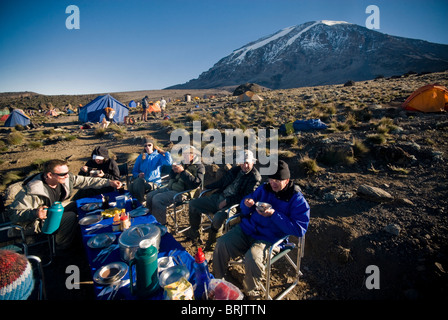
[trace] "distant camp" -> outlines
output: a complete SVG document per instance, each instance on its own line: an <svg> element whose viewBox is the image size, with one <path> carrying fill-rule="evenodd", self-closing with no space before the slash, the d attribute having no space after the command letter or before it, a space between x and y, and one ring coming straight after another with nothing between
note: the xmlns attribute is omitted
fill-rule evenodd
<svg viewBox="0 0 448 320"><path fill-rule="evenodd" d="M448 91L446 87L434 84L430 84L421 87L412 93L406 100L402 105L403 109L411 111L432 112L439 112L448 110Z"/></svg>

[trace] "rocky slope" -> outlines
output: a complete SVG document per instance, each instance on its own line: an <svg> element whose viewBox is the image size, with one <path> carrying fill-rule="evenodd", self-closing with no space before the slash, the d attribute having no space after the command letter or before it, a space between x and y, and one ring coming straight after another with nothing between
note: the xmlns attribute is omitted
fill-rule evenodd
<svg viewBox="0 0 448 320"><path fill-rule="evenodd" d="M190 130L192 120L202 121L204 128L278 128L281 124L298 119L319 118L330 126L327 130L293 134L279 139L280 157L289 163L295 180L301 187L311 206L311 221L306 237L305 255L302 261L303 275L298 287L288 295L286 299L323 300L372 299L377 300L444 299L448 297L448 209L447 165L448 143L448 119L445 112L428 114L403 111L399 106L414 90L426 84L435 82L448 86L448 72L355 82L349 87L337 85L266 91L260 93L265 100L260 102L236 104L231 92L214 99L200 100L194 103L179 102L167 104L170 121L154 119L147 123L138 122L133 126L121 126L124 131L110 131L101 136L95 135L94 129L81 129L76 116L66 116L46 119L39 128L23 132L24 140L15 146L6 143L10 130L3 128L1 132L3 147L0 157L2 182L5 183L10 171L17 172L20 179L36 167L39 159L48 159L56 156L69 159L71 171L76 171L88 158L93 147L100 144L107 146L121 163L127 160L130 154L141 152L141 136L149 134L157 138L162 145L170 143L170 132L178 126ZM91 299L91 275L87 272L82 274L82 290L69 291L64 288L64 268L54 266L48 269L51 299ZM288 267L281 263L273 277L275 291L279 290L284 275L291 281L292 275ZM379 289L369 289L371 271L368 266L376 266L379 273ZM224 170L224 166L207 166L207 181L215 179ZM238 267L231 270L231 280L241 287L243 271ZM178 234L177 238L193 255L197 249L183 236ZM66 262L83 264L82 251L77 255ZM40 139L44 143L33 148L30 141ZM203 92L191 91L191 95L203 96ZM44 140L39 131L49 131ZM77 138L67 140L67 134Z"/></svg>

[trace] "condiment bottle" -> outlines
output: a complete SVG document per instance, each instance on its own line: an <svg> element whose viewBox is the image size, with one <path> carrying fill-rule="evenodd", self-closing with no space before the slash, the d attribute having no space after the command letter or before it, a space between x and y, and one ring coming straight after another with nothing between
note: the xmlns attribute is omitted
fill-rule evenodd
<svg viewBox="0 0 448 320"><path fill-rule="evenodd" d="M210 281L210 276L207 261L201 247L199 247L197 252L195 256L194 270L196 283L196 287L194 291L194 295L196 300L207 299L207 291L208 285Z"/></svg>
<svg viewBox="0 0 448 320"><path fill-rule="evenodd" d="M126 210L124 209L122 209L121 213L120 224L120 228L122 232L130 227L130 221L129 217L126 213Z"/></svg>
<svg viewBox="0 0 448 320"><path fill-rule="evenodd" d="M117 213L116 211L113 219L112 230L113 231L120 231L121 227L120 214L117 210Z"/></svg>

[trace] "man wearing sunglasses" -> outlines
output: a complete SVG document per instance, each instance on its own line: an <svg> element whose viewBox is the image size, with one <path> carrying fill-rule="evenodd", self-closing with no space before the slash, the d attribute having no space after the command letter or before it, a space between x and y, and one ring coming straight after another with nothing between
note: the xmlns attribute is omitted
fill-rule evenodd
<svg viewBox="0 0 448 320"><path fill-rule="evenodd" d="M22 184L22 188L17 194L8 211L10 221L24 226L25 230L30 230L34 233L40 233L42 229L43 223L47 217L47 209L56 201L66 201L71 197L75 188L79 189L90 188L100 188L108 186L115 188L121 188L121 182L116 180L112 180L100 178L80 176L70 174L67 162L62 160L50 160L45 164L43 172L34 175L26 179ZM59 229L56 232L55 237L57 249L62 250L67 249L71 244L77 229L76 204L72 202L65 206Z"/></svg>

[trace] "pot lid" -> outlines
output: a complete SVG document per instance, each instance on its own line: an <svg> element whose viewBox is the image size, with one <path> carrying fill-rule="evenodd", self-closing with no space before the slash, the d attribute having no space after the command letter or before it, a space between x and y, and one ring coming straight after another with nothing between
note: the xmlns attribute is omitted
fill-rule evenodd
<svg viewBox="0 0 448 320"><path fill-rule="evenodd" d="M126 230L120 235L119 239L119 243L127 247L138 247L141 240L148 239L155 239L160 238L161 234L160 228L153 224L139 224L141 225L136 225Z"/></svg>

